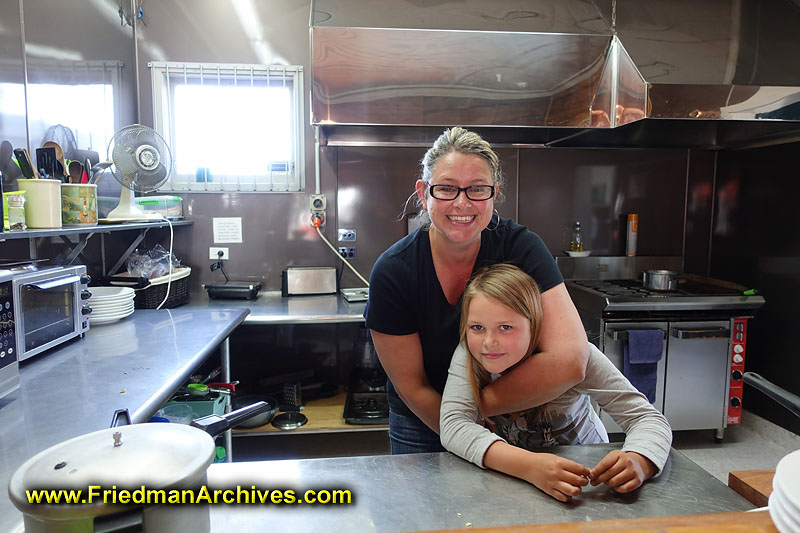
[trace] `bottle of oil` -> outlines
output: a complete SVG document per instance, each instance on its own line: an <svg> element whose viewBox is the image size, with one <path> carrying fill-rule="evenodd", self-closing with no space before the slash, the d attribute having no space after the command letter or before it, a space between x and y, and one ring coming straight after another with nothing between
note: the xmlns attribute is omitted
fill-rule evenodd
<svg viewBox="0 0 800 533"><path fill-rule="evenodd" d="M580 222L576 221L572 234L572 238L570 247L570 251L577 252L584 252L584 247Z"/></svg>

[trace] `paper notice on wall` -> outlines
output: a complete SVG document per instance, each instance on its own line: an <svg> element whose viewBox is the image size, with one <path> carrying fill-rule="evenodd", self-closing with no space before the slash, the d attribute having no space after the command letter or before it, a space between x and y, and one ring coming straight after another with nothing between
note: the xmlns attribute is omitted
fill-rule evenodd
<svg viewBox="0 0 800 533"><path fill-rule="evenodd" d="M241 217L213 217L213 233L214 243L242 243L242 221Z"/></svg>

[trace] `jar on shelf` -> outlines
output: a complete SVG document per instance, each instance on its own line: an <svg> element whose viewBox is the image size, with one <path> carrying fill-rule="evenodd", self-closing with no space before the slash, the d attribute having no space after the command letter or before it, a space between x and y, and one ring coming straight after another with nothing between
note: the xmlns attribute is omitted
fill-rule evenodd
<svg viewBox="0 0 800 533"><path fill-rule="evenodd" d="M27 228L25 218L25 197L21 194L9 194L7 198L8 206L8 213L9 231L25 231Z"/></svg>

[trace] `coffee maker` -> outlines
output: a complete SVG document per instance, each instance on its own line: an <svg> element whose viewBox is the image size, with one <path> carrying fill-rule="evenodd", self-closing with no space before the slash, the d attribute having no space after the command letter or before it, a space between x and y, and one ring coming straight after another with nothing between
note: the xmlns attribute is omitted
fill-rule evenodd
<svg viewBox="0 0 800 533"><path fill-rule="evenodd" d="M361 327L355 349L354 368L351 377L347 399L345 404L344 417L346 422L352 424L388 424L388 406L386 398L386 385L387 377L381 365L374 347L369 329Z"/></svg>

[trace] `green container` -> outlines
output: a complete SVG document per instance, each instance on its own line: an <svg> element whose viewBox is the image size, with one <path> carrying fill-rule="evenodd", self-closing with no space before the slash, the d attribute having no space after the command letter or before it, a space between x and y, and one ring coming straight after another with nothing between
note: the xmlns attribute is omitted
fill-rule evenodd
<svg viewBox="0 0 800 533"><path fill-rule="evenodd" d="M165 405L173 405L177 404L189 406L192 410L193 418L197 418L213 414L222 415L225 411L225 395L219 395L216 399L202 400L184 401L178 402L170 401Z"/></svg>

